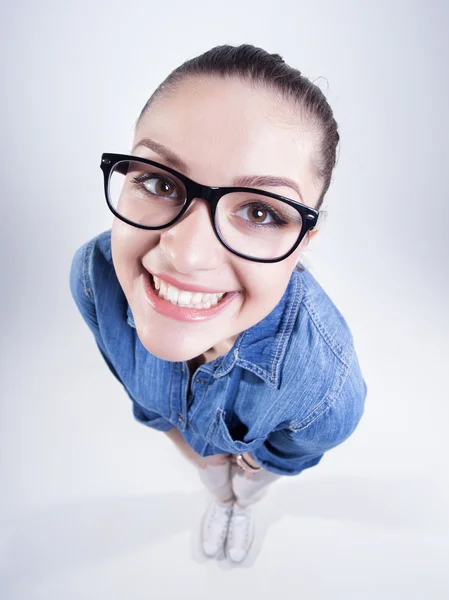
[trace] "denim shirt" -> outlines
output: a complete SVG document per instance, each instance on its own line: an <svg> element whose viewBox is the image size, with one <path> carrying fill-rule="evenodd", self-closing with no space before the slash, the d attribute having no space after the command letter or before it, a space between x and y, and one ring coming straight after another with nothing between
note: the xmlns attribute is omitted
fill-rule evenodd
<svg viewBox="0 0 449 600"><path fill-rule="evenodd" d="M355 429L363 413L367 387L363 378L348 325L336 307L309 271L294 270L282 298L274 309L260 322L239 334L232 347L226 354L198 367L191 376L187 363L163 360L149 353L140 342L129 305L117 278L112 261L110 230L97 236L79 248L73 257L70 275L71 292L81 315L94 335L96 343L111 372L122 384L132 402L134 418L153 429L166 432L176 426L190 446L202 456L224 453L238 454L248 452L266 469L281 475L295 475L319 462L325 452L343 442Z"/></svg>

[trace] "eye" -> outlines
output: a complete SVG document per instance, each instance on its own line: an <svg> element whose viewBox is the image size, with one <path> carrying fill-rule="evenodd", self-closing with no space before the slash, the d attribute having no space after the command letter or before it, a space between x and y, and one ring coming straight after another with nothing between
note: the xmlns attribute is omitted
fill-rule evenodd
<svg viewBox="0 0 449 600"><path fill-rule="evenodd" d="M263 224L268 217L272 220L269 221L270 223L273 219L266 208L262 208L258 206L250 206L247 212L249 219L253 222Z"/></svg>
<svg viewBox="0 0 449 600"><path fill-rule="evenodd" d="M132 182L140 187L143 187L145 191L152 195L167 198L179 198L179 186L166 176L161 174L151 173L146 173L133 177Z"/></svg>
<svg viewBox="0 0 449 600"><path fill-rule="evenodd" d="M275 227L280 227L287 224L276 212L273 208L266 205L260 202L252 202L254 203L249 203L241 207L235 214L252 224L257 225L261 225Z"/></svg>
<svg viewBox="0 0 449 600"><path fill-rule="evenodd" d="M178 193L177 187L174 183L164 176L147 175L143 184L146 190L155 195L164 197L168 197L172 198L177 197Z"/></svg>

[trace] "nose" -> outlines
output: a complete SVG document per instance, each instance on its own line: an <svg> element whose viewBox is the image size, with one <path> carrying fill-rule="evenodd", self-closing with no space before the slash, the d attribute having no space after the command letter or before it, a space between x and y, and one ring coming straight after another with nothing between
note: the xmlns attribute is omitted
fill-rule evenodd
<svg viewBox="0 0 449 600"><path fill-rule="evenodd" d="M181 273L188 273L198 270L215 270L225 261L227 251L217 238L213 228L213 224L210 211L206 201L196 198L192 202L185 214L173 225L167 229L162 231L159 243L162 250L172 265Z"/></svg>

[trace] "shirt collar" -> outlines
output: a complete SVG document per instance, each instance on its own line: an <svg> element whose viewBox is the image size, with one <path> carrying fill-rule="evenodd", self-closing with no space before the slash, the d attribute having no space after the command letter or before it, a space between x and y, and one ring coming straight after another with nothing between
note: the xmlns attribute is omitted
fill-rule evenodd
<svg viewBox="0 0 449 600"><path fill-rule="evenodd" d="M236 365L254 373L273 388L279 389L281 384L282 369L287 348L296 320L302 299L304 290L301 279L300 271L295 269L292 274L287 287L281 299L274 309L261 321L250 328L240 333L230 351L215 361L214 377L218 378L224 376ZM131 327L136 328L131 310L128 304L127 315L127 322Z"/></svg>
<svg viewBox="0 0 449 600"><path fill-rule="evenodd" d="M132 328L136 328L134 320L129 304L128 303L127 310L127 322Z"/></svg>
<svg viewBox="0 0 449 600"><path fill-rule="evenodd" d="M276 389L280 389L282 374L282 369L289 341L296 321L303 295L303 287L300 272L295 269L292 274L287 287L281 299L274 309L261 321L239 335L232 349L225 356L217 358L218 363L214 373L215 378L225 375L236 365L254 373L270 386Z"/></svg>

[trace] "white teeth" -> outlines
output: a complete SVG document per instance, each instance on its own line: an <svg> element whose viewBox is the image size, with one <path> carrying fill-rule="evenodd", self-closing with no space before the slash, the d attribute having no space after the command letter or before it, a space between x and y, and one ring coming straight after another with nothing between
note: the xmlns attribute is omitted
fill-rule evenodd
<svg viewBox="0 0 449 600"><path fill-rule="evenodd" d="M177 303L180 296L181 295L178 289L172 286L169 286L167 292L166 296L169 301L173 303Z"/></svg>
<svg viewBox="0 0 449 600"><path fill-rule="evenodd" d="M167 289L167 285L165 282L160 280L160 295L165 298L166 298Z"/></svg>
<svg viewBox="0 0 449 600"><path fill-rule="evenodd" d="M194 294L192 292L184 291L180 291L179 295L178 302L181 305L187 305L191 303L192 302L192 298ZM170 285L170 289L175 289L177 288L173 288L174 287Z"/></svg>
<svg viewBox="0 0 449 600"><path fill-rule="evenodd" d="M216 305L226 293L213 294L205 293L195 293L179 289L154 276L153 277L155 287L159 292L159 296L175 305L184 307L206 309Z"/></svg>

